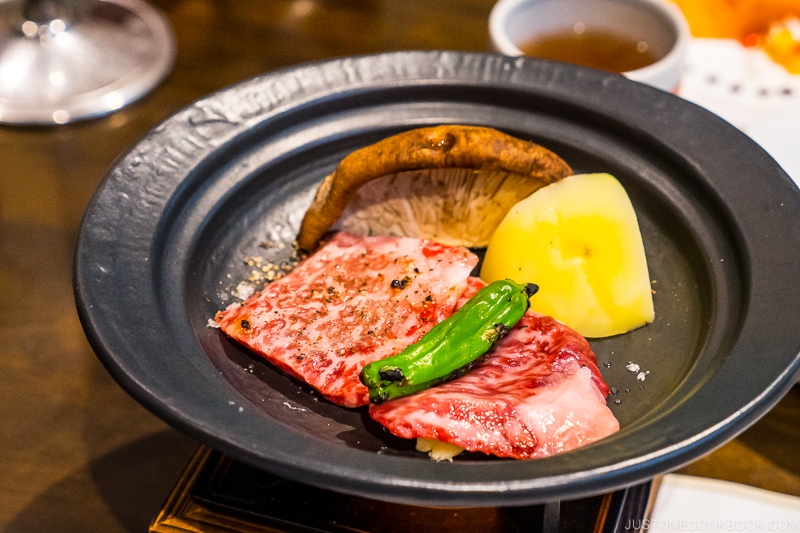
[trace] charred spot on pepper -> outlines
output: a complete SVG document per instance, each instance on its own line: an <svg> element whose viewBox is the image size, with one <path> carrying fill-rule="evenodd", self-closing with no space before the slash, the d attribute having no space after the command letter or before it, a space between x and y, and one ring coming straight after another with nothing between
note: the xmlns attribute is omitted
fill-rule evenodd
<svg viewBox="0 0 800 533"><path fill-rule="evenodd" d="M388 392L381 392L370 394L369 399L372 404L379 405L389 400L390 398Z"/></svg>
<svg viewBox="0 0 800 533"><path fill-rule="evenodd" d="M490 345L494 345L502 336L506 334L509 329L505 324L501 323L495 323L490 327L485 330L481 336L482 340L487 341Z"/></svg>
<svg viewBox="0 0 800 533"><path fill-rule="evenodd" d="M381 379L392 382L402 382L406 379L401 368L397 367L381 367L378 372Z"/></svg>
<svg viewBox="0 0 800 533"><path fill-rule="evenodd" d="M251 324L248 320L244 319L243 318L240 322L240 325L243 330L248 331L251 329Z"/></svg>

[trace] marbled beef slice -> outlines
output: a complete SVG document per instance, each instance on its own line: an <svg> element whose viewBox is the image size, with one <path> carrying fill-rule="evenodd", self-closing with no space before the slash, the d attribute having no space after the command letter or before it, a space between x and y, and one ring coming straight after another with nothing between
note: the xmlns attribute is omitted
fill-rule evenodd
<svg viewBox="0 0 800 533"><path fill-rule="evenodd" d="M215 319L226 334L263 356L276 366L311 385L330 401L350 408L368 404L368 390L359 382L358 373L367 363L393 355L416 341L434 325L449 316L466 287L469 274L477 263L477 257L468 250L414 238L364 237L340 232L286 276L273 282L241 304L235 304L217 314Z"/></svg>

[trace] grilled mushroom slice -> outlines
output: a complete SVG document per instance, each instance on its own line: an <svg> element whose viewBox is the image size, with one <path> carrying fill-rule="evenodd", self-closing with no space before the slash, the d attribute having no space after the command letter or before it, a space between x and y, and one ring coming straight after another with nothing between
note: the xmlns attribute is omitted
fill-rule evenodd
<svg viewBox="0 0 800 533"><path fill-rule="evenodd" d="M512 206L541 187L574 173L569 165L553 152L539 145L516 138L492 128L457 125L445 125L411 130L387 138L349 154L321 184L302 222L297 241L299 248L311 252L329 229L342 229L358 234L420 237L451 245L474 247L486 247L493 231Z"/></svg>

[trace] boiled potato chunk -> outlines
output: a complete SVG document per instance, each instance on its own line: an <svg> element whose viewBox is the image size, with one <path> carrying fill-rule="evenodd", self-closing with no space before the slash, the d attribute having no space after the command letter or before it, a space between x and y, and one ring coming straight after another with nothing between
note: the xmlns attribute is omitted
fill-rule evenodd
<svg viewBox="0 0 800 533"><path fill-rule="evenodd" d="M465 450L464 449L456 445L429 438L417 438L416 449L421 452L427 452L432 460L439 462L439 461L446 460L453 463L453 458Z"/></svg>
<svg viewBox="0 0 800 533"><path fill-rule="evenodd" d="M635 213L627 193L617 179L608 174L582 174L568 177L540 189L511 208L495 231L488 246L480 275L487 282L507 278L523 283L531 282L539 285L539 292L530 298L531 308L540 313L552 316L587 337L604 337L624 333L654 320L654 309L649 276L642 239Z"/></svg>

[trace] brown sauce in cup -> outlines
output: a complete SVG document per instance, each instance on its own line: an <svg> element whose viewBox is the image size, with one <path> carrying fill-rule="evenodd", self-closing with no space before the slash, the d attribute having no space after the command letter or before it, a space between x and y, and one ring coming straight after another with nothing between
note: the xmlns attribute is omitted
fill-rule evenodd
<svg viewBox="0 0 800 533"><path fill-rule="evenodd" d="M626 72L639 69L656 62L659 58L649 47L646 41L638 41L606 31L587 28L578 23L575 27L542 35L522 44L519 48L525 55L567 62L613 72Z"/></svg>

